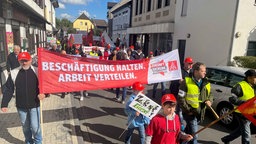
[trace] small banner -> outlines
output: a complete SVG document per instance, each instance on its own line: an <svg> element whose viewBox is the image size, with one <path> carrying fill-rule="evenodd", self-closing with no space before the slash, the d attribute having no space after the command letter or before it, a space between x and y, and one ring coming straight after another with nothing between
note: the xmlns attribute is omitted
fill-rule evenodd
<svg viewBox="0 0 256 144"><path fill-rule="evenodd" d="M247 101L239 106L238 105L238 110L249 120L256 126L256 95L255 97Z"/></svg>
<svg viewBox="0 0 256 144"><path fill-rule="evenodd" d="M178 50L175 50L154 58L153 59L133 60L126 60L118 61L104 60L81 57L77 57L68 55L64 55L46 50L42 48L38 48L38 68L40 91L42 93L48 93L67 92L87 90L91 90L111 88L131 86L135 82L140 82L146 84L167 81L181 79L181 70L179 62Z"/></svg>
<svg viewBox="0 0 256 144"><path fill-rule="evenodd" d="M129 106L134 109L134 110L139 112L143 115L149 118L150 119L154 117L159 111L161 108L161 106L155 102L153 101L145 95L140 93L141 94L138 94L132 102L131 102Z"/></svg>

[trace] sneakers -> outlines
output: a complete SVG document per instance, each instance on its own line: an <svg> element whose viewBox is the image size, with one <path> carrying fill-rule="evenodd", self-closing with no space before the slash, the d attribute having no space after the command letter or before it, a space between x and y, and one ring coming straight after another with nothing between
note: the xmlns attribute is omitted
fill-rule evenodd
<svg viewBox="0 0 256 144"><path fill-rule="evenodd" d="M84 92L83 93L84 96L88 96L88 94L86 91Z"/></svg>
<svg viewBox="0 0 256 144"><path fill-rule="evenodd" d="M121 99L119 98L115 98L117 97L113 98L116 100L114 101L121 102Z"/></svg>
<svg viewBox="0 0 256 144"><path fill-rule="evenodd" d="M84 97L85 96L81 96L80 99L80 101L83 101Z"/></svg>

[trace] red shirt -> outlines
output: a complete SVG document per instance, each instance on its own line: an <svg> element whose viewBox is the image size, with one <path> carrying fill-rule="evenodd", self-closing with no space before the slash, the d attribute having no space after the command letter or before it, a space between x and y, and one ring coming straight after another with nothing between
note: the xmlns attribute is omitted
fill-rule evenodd
<svg viewBox="0 0 256 144"><path fill-rule="evenodd" d="M179 118L175 113L175 118L172 120L168 120L162 115L158 114L151 120L149 125L146 130L146 135L151 136L152 136L151 144L179 144L179 140L177 140L177 138L179 134L181 125L180 124ZM167 127L167 123L168 121L168 125ZM167 128L168 126L168 130Z"/></svg>

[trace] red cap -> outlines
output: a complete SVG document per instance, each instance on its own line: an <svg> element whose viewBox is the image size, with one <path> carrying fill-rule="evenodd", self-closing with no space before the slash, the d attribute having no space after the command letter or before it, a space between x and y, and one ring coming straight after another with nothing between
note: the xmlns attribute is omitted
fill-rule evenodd
<svg viewBox="0 0 256 144"><path fill-rule="evenodd" d="M161 104L165 104L163 103L170 101L168 102L172 102L176 103L176 99L174 95L172 94L166 94L164 95L163 95L161 100Z"/></svg>
<svg viewBox="0 0 256 144"><path fill-rule="evenodd" d="M25 60L29 61L30 59L31 61L31 55L27 52L23 52L19 53L18 57L18 61Z"/></svg>
<svg viewBox="0 0 256 144"><path fill-rule="evenodd" d="M132 86L133 90L141 91L144 90L145 87L139 82L135 82Z"/></svg>
<svg viewBox="0 0 256 144"><path fill-rule="evenodd" d="M193 59L191 57L187 57L184 61L186 63L193 63Z"/></svg>
<svg viewBox="0 0 256 144"><path fill-rule="evenodd" d="M118 47L116 47L116 50L119 51L121 49Z"/></svg>
<svg viewBox="0 0 256 144"><path fill-rule="evenodd" d="M129 47L132 49L134 49L134 46L132 45Z"/></svg>
<svg viewBox="0 0 256 144"><path fill-rule="evenodd" d="M150 51L150 55L153 55L153 53L154 52Z"/></svg>
<svg viewBox="0 0 256 144"><path fill-rule="evenodd" d="M112 47L111 46L110 44L107 44L107 47L108 49Z"/></svg>

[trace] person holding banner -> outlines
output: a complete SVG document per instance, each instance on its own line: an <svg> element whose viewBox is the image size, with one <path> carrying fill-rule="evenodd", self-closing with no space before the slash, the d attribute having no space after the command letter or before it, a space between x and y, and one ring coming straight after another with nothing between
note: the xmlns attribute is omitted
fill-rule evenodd
<svg viewBox="0 0 256 144"><path fill-rule="evenodd" d="M179 144L181 140L182 141L189 141L193 138L192 136L181 131L181 126L180 122L179 117L175 112L176 107L177 103L175 96L172 94L164 94L161 99L162 111L151 119L149 126L146 129L146 137L145 144L163 144L161 143L168 144Z"/></svg>
<svg viewBox="0 0 256 144"><path fill-rule="evenodd" d="M125 112L128 116L128 130L125 139L125 144L130 144L131 142L131 140L134 129L136 129L139 131L140 143L140 144L144 144L145 140L145 125L148 125L150 121L150 119L136 111L128 105L130 105L130 104L135 98L138 94L143 92L144 88L144 86L139 82L135 82L132 87L133 87L133 92L130 97L127 103L125 108Z"/></svg>
<svg viewBox="0 0 256 144"><path fill-rule="evenodd" d="M188 77L184 77L186 78L181 82L179 89L178 96L179 103L182 110L183 116L186 122L186 125L185 132L189 134L193 134L198 131L198 124L199 122L204 120L206 106L211 106L213 99L212 94L211 96L210 84L206 78L205 79L206 71L206 65L200 62L198 62L192 65L192 75ZM195 135L192 141L188 142L190 144L197 144L197 135Z"/></svg>
<svg viewBox="0 0 256 144"><path fill-rule="evenodd" d="M256 75L256 71L252 69L245 71L245 79L242 81L238 83L231 89L232 97L229 98L229 101L236 106L235 107L235 108L248 100L254 97L255 95ZM251 134L250 126L251 122L246 118L243 116L239 110L235 110L235 111L234 115L237 120L239 125L233 132L228 135L221 138L222 142L226 144L228 144L232 141L242 135L241 144L250 144Z"/></svg>
<svg viewBox="0 0 256 144"><path fill-rule="evenodd" d="M2 112L7 112L8 108L8 104L10 101L15 90L16 99L16 103L17 111L19 115L22 126L26 144L42 144L42 135L40 123L40 100L44 100L45 96L44 94L39 94L39 84L37 74L37 69L31 65L32 61L30 54L27 52L23 52L18 55L18 60L21 66L11 71L11 76L8 77L5 88L3 92L3 97L1 107Z"/></svg>

